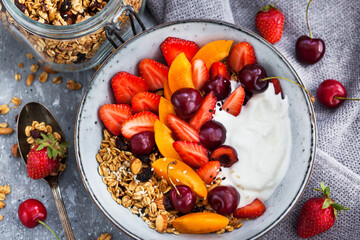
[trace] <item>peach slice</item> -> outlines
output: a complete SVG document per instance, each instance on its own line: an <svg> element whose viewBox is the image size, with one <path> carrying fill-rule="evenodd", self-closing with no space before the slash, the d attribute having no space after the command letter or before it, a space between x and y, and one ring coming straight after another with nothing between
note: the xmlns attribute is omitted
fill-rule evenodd
<svg viewBox="0 0 360 240"><path fill-rule="evenodd" d="M160 98L159 109L159 118L161 122L167 125L168 128L169 126L167 120L167 118L169 114L173 114L176 115L174 107L170 101L162 97Z"/></svg>
<svg viewBox="0 0 360 240"><path fill-rule="evenodd" d="M155 142L161 154L165 157L174 158L180 160L181 160L181 158L176 151L173 146L174 140L172 137L172 133L171 131L165 124L158 120L156 120L154 126L154 128Z"/></svg>
<svg viewBox="0 0 360 240"><path fill-rule="evenodd" d="M170 183L167 172L167 167L172 161L177 163L169 166L169 174L172 181L175 185L185 185L191 188L194 192L194 193L200 197L205 198L207 197L207 188L202 180L192 168L185 163L176 159L172 158L162 158L157 160L152 164L152 168L154 168L155 173L160 177L166 179L170 185Z"/></svg>
<svg viewBox="0 0 360 240"><path fill-rule="evenodd" d="M172 93L169 87L168 80L167 78L164 82L164 95L166 99L170 101L171 99Z"/></svg>
<svg viewBox="0 0 360 240"><path fill-rule="evenodd" d="M209 212L199 212L197 213L192 213L176 218L172 223L174 228L181 233L196 234L203 234L212 232L217 231L226 227L229 222L228 218L218 214Z"/></svg>
<svg viewBox="0 0 360 240"><path fill-rule="evenodd" d="M170 91L173 93L177 90L183 88L194 88L194 87L192 79L192 69L191 64L187 58L186 57L184 53L181 53L175 58L170 67L168 75L168 83Z"/></svg>
<svg viewBox="0 0 360 240"><path fill-rule="evenodd" d="M193 58L193 59L197 58L201 59L205 62L208 69L209 69L211 65L215 62L219 62L220 61L229 55L229 52L231 48L233 41L229 40L218 40L209 43L202 47L196 54Z"/></svg>

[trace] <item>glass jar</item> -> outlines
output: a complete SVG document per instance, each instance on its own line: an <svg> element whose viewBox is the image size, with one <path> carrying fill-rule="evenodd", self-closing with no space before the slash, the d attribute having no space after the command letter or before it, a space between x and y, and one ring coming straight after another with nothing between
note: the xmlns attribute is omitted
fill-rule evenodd
<svg viewBox="0 0 360 240"><path fill-rule="evenodd" d="M79 23L61 26L42 23L33 19L26 15L14 4L13 0L0 0L0 18L3 25L14 37L24 45L27 49L39 62L42 66L55 71L64 72L82 71L96 66L101 63L112 51L115 47L119 46L130 33L136 34L136 30L140 27L144 30L145 28L138 15L142 15L145 7L145 0L110 0L101 11ZM49 10L43 19L50 19L51 12ZM46 0L40 0L33 5L42 3ZM21 0L26 6L28 0ZM43 8L40 5L39 12Z"/></svg>

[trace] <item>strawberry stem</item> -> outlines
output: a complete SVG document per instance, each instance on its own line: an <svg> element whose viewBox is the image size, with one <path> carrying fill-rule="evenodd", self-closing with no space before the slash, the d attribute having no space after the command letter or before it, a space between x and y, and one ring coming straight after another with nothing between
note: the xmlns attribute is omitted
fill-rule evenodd
<svg viewBox="0 0 360 240"><path fill-rule="evenodd" d="M349 100L360 101L360 99L352 98L340 97L336 96L333 98L343 100Z"/></svg>
<svg viewBox="0 0 360 240"><path fill-rule="evenodd" d="M176 186L171 179L169 173L169 166L173 164L174 165L178 164L177 163L176 161L174 161L170 162L167 166L167 173L169 180L171 184L174 188L175 189L177 194L178 194L179 198L180 198L182 197L180 193L176 187Z"/></svg>
<svg viewBox="0 0 360 240"><path fill-rule="evenodd" d="M37 220L37 222L38 222L44 226L49 230L50 230L57 240L59 240L57 236L53 230L43 222L41 220Z"/></svg>
<svg viewBox="0 0 360 240"><path fill-rule="evenodd" d="M268 78L263 78L258 81L263 81L275 79L281 79L286 80L295 84L300 87L307 92L310 97L312 103L316 102L315 101L315 97L303 86L294 81L287 78L281 77L266 77Z"/></svg>
<svg viewBox="0 0 360 240"><path fill-rule="evenodd" d="M311 0L310 0L307 5L306 13L306 17L307 27L309 31L310 37L311 38L313 38L312 32L311 32L309 23L308 18L309 7L311 2L313 1Z"/></svg>

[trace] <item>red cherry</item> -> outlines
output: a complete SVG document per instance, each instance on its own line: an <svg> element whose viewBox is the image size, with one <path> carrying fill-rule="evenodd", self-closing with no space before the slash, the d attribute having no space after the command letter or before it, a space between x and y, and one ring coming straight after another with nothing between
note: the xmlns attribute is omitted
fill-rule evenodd
<svg viewBox="0 0 360 240"><path fill-rule="evenodd" d="M47 211L44 205L39 201L35 199L28 199L20 204L18 210L18 214L19 218L23 225L29 228L33 228L37 226L39 223L43 225L49 229L52 232L56 239L58 239L57 235L54 233L52 229L47 226L44 222L46 219L47 215Z"/></svg>
<svg viewBox="0 0 360 240"><path fill-rule="evenodd" d="M337 107L340 103L344 101L344 99L340 99L336 97L345 98L346 98L347 94L345 87L338 81L333 79L329 79L324 81L319 85L317 92L317 97L320 103L321 103L325 106L331 108L333 108Z"/></svg>
<svg viewBox="0 0 360 240"><path fill-rule="evenodd" d="M190 187L184 185L180 185L171 190L170 195L171 202L175 209L181 212L182 213L187 213L191 211L195 205L196 201L196 197L194 193L192 191Z"/></svg>
<svg viewBox="0 0 360 240"><path fill-rule="evenodd" d="M29 228L33 228L39 224L38 220L43 221L45 221L47 216L47 211L44 205L39 201L35 199L28 199L20 204L18 211L19 218L23 225Z"/></svg>

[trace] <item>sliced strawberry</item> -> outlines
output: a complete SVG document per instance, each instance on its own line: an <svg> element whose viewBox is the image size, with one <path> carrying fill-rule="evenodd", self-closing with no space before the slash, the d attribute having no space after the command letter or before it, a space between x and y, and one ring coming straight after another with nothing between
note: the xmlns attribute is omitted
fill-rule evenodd
<svg viewBox="0 0 360 240"><path fill-rule="evenodd" d="M251 64L256 63L256 59L255 52L253 48L249 43L245 42L241 42L237 44L236 44L230 53L228 60L229 65L232 70L237 73L241 70L242 67L248 64Z"/></svg>
<svg viewBox="0 0 360 240"><path fill-rule="evenodd" d="M111 83L112 87L117 103L121 104L122 103L129 104L130 106L133 97L136 93L140 92L144 92L148 91L148 86L145 80L139 77L126 72L119 72L112 78Z"/></svg>
<svg viewBox="0 0 360 240"><path fill-rule="evenodd" d="M173 142L173 146L176 151L180 156L185 163L194 168L199 168L205 164L209 161L208 156L208 150L203 146L199 143L194 142L178 141Z"/></svg>
<svg viewBox="0 0 360 240"><path fill-rule="evenodd" d="M160 48L166 61L169 67L170 66L172 62L180 53L184 52L188 60L191 61L192 59L199 49L198 45L195 42L182 39L173 37L167 37L164 42L161 43Z"/></svg>
<svg viewBox="0 0 360 240"><path fill-rule="evenodd" d="M99 110L99 116L102 121L107 129L114 135L121 135L121 127L123 122L131 116L131 108L129 105L125 104L104 104Z"/></svg>
<svg viewBox="0 0 360 240"><path fill-rule="evenodd" d="M194 85L196 89L201 90L204 85L209 79L209 72L204 61L201 59L193 59L191 63L192 65L192 76Z"/></svg>
<svg viewBox="0 0 360 240"><path fill-rule="evenodd" d="M266 208L264 204L258 199L256 198L253 202L243 207L236 209L233 215L236 218L249 218L253 219L259 217L265 212Z"/></svg>
<svg viewBox="0 0 360 240"><path fill-rule="evenodd" d="M171 127L172 132L177 140L193 142L200 142L199 135L199 133L189 125L189 124L182 120L178 117L172 114L167 115L167 119L170 129Z"/></svg>
<svg viewBox="0 0 360 240"><path fill-rule="evenodd" d="M230 78L230 74L226 67L224 63L220 62L214 62L211 66L209 70L210 78L212 80L214 80L217 75L220 75L229 80Z"/></svg>
<svg viewBox="0 0 360 240"><path fill-rule="evenodd" d="M147 111L143 111L132 116L125 121L122 126L121 131L123 136L129 139L134 135L140 132L146 131L150 131L154 132L154 122L160 118L155 114L151 112Z"/></svg>
<svg viewBox="0 0 360 240"><path fill-rule="evenodd" d="M139 66L140 76L144 79L145 79L149 87L150 92L151 91L155 91L164 87L164 82L167 81L169 68L163 64L151 59L144 59L140 62Z"/></svg>
<svg viewBox="0 0 360 240"><path fill-rule="evenodd" d="M158 109L161 96L157 94L149 92L139 92L133 97L132 102L132 109L134 113L140 112L143 111L150 111L154 113L158 113Z"/></svg>
<svg viewBox="0 0 360 240"><path fill-rule="evenodd" d="M210 161L197 170L197 173L202 180L207 184L210 184L214 181L220 170L220 162L218 161Z"/></svg>
<svg viewBox="0 0 360 240"><path fill-rule="evenodd" d="M199 131L202 125L213 118L213 114L214 114L216 109L215 109L217 101L217 97L215 96L214 92L210 92L204 99L198 111L192 118L189 123L195 130Z"/></svg>
<svg viewBox="0 0 360 240"><path fill-rule="evenodd" d="M245 95L245 91L243 87L241 86L239 86L236 90L231 93L222 106L222 109L231 114L235 116L237 116L240 114L242 106L244 101Z"/></svg>
<svg viewBox="0 0 360 240"><path fill-rule="evenodd" d="M233 147L226 145L222 145L220 146L211 152L210 159L212 161L219 161L221 165L222 166L226 167L230 167L235 163L238 161L237 152Z"/></svg>
<svg viewBox="0 0 360 240"><path fill-rule="evenodd" d="M273 79L269 82L272 82L275 90L275 94L278 95L280 93L282 93L282 88L279 80L277 79Z"/></svg>

